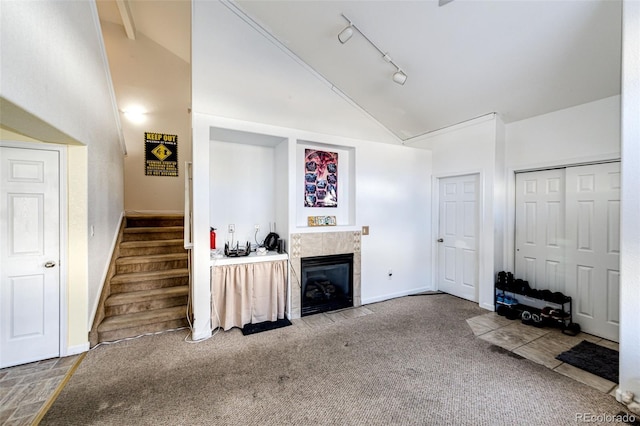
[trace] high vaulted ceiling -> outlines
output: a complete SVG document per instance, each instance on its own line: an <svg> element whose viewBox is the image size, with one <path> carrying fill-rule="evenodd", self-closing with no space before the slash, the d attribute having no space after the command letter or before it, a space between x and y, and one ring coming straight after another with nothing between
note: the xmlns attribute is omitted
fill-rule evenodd
<svg viewBox="0 0 640 426"><path fill-rule="evenodd" d="M621 30L621 0L494 0L454 0L440 7L438 0L404 1L265 1L237 0L226 3L262 27L283 45L403 141L495 111L507 123L620 94ZM189 60L189 26L190 1L166 1L118 0L128 4L136 28L184 59ZM394 83L391 77L397 68L383 59L383 55L357 31L345 45L338 42L337 34L348 24L344 13L377 47L387 53L409 77L403 86ZM113 0L98 0L101 19L115 22L121 19Z"/></svg>

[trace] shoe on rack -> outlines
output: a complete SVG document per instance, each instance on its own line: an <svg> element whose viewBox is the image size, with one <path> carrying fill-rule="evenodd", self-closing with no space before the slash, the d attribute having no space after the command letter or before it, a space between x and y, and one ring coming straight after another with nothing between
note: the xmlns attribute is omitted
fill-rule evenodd
<svg viewBox="0 0 640 426"><path fill-rule="evenodd" d="M517 299L514 297L510 297L512 296L505 295L503 299L503 303L509 306L514 306L518 304L519 303Z"/></svg>
<svg viewBox="0 0 640 426"><path fill-rule="evenodd" d="M514 320L520 318L520 315L518 311L514 309L507 308L506 317L507 319Z"/></svg>
<svg viewBox="0 0 640 426"><path fill-rule="evenodd" d="M541 317L547 319L551 318L551 313L554 309L548 306L543 308L540 314Z"/></svg>
<svg viewBox="0 0 640 426"><path fill-rule="evenodd" d="M562 310L552 310L550 313L551 318L555 320L559 320L562 321L569 319L571 317L570 313L566 312Z"/></svg>
<svg viewBox="0 0 640 426"><path fill-rule="evenodd" d="M565 303L567 300L566 296L561 292L554 292L551 297L552 297L554 303L561 304Z"/></svg>
<svg viewBox="0 0 640 426"><path fill-rule="evenodd" d="M544 289L546 290L539 290L539 298L546 301L553 302L553 294L550 290Z"/></svg>

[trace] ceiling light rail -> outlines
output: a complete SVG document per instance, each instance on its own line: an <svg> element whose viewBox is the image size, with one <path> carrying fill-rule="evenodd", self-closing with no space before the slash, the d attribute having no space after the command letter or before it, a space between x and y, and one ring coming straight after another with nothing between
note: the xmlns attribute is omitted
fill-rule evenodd
<svg viewBox="0 0 640 426"><path fill-rule="evenodd" d="M353 35L355 30L381 54L383 59L394 66L396 70L392 77L393 81L398 84L404 85L408 75L403 71L401 67L395 63L388 53L380 48L355 25L352 20L348 18L345 14L340 14L344 19L348 21L349 25L342 30L338 35L338 40L343 44L350 40Z"/></svg>

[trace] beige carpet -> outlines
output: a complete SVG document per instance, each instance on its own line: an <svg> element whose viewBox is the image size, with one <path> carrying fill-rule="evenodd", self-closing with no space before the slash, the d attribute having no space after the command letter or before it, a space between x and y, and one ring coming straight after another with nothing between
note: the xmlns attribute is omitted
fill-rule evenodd
<svg viewBox="0 0 640 426"><path fill-rule="evenodd" d="M577 414L614 415L624 409L614 398L475 337L465 320L485 312L473 303L442 294L401 298L366 306L372 314L312 327L297 319L292 326L248 336L235 329L198 344L184 343L185 332L175 332L97 348L89 353L40 424L48 425L385 425L503 425L526 424L559 426L575 424Z"/></svg>

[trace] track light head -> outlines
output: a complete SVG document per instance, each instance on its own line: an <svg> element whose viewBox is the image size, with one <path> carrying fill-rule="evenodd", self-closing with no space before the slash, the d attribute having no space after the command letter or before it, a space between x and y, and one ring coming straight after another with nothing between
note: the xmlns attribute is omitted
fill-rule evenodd
<svg viewBox="0 0 640 426"><path fill-rule="evenodd" d="M393 75L393 81L398 84L403 85L405 84L407 77L407 76L402 70L398 69Z"/></svg>
<svg viewBox="0 0 640 426"><path fill-rule="evenodd" d="M338 34L338 38L341 43L343 44L347 42L353 35L353 29L351 24L345 28Z"/></svg>

